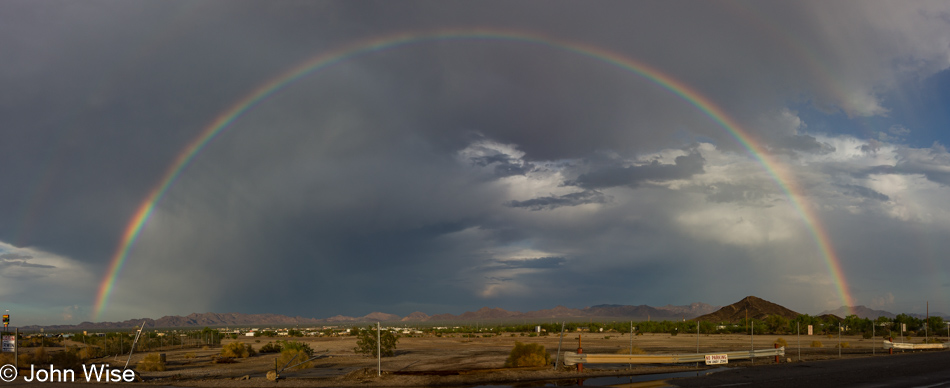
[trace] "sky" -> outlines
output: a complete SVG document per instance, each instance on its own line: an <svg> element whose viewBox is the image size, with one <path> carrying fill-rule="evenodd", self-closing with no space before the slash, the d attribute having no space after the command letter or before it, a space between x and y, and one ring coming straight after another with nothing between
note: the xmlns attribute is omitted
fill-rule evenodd
<svg viewBox="0 0 950 388"><path fill-rule="evenodd" d="M604 304L731 304L751 294L809 315L851 304L900 313L950 312L950 152L950 4L942 1L707 1L523 1L95 1L67 2L13 0L0 2L0 248L0 309L10 310L13 325L78 323L206 312L270 313L317 318L372 313L461 313L487 306L519 311Z"/></svg>

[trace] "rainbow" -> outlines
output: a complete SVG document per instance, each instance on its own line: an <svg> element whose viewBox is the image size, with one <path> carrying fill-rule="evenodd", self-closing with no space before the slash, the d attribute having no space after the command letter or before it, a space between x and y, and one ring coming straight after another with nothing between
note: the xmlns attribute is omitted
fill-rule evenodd
<svg viewBox="0 0 950 388"><path fill-rule="evenodd" d="M121 239L99 288L94 315L98 320L107 305L117 279L127 259L131 249L158 203L185 168L204 147L244 114L287 86L306 76L356 57L424 42L455 40L489 40L524 43L563 50L629 71L674 94L695 107L723 128L758 160L786 194L807 225L815 242L825 260L840 297L846 307L853 304L839 261L832 247L829 236L816 215L803 201L803 194L790 173L761 146L755 137L743 128L712 101L688 85L644 63L595 46L516 31L470 29L466 30L447 30L390 35L356 42L316 56L271 79L251 92L221 114L184 148L167 170L158 185L153 188L137 210L124 231Z"/></svg>

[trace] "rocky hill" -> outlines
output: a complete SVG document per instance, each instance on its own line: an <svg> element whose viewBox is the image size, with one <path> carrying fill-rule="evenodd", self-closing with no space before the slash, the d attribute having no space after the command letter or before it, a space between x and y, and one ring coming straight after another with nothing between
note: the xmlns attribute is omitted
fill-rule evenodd
<svg viewBox="0 0 950 388"><path fill-rule="evenodd" d="M798 317L800 314L796 312L779 305L754 296L749 296L735 303L724 307L712 313L696 317L694 320L715 322L734 323L739 323L743 322L747 319L760 321L765 319L770 316L776 315L791 319Z"/></svg>

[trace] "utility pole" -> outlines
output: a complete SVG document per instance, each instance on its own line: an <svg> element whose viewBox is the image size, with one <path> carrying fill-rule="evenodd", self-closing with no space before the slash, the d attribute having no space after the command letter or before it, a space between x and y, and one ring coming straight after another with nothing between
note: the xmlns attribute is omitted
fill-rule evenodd
<svg viewBox="0 0 950 388"><path fill-rule="evenodd" d="M378 377L382 376L381 375L381 337L380 324L381 323L377 322L377 342L378 348L377 352L378 358Z"/></svg>

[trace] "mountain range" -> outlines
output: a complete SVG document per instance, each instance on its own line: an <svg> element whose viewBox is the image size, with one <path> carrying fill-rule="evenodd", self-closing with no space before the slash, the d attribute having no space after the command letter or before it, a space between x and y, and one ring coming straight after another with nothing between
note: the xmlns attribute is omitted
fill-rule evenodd
<svg viewBox="0 0 950 388"><path fill-rule="evenodd" d="M423 312L414 312L404 317L398 315L379 312L374 312L361 317L352 317L339 315L321 319L268 314L218 313L193 313L186 316L166 316L158 319L144 318L115 322L83 322L77 325L25 326L22 330L37 331L42 328L48 330L84 330L117 329L139 327L144 321L147 328L239 326L258 325L286 326L305 325L334 325L373 322L426 322L434 324L451 322L539 320L544 319L620 318L639 321L646 320L674 320L687 319L714 311L720 307L701 303L694 303L689 305L655 307L644 305L598 305L579 309L560 306L551 309L523 312L485 307L475 311L469 311L458 315L448 314L429 315Z"/></svg>
<svg viewBox="0 0 950 388"><path fill-rule="evenodd" d="M551 319L599 319L610 318L639 321L683 320L687 319L717 322L740 322L745 318L761 320L771 315L779 315L789 319L797 317L799 313L760 298L749 296L733 304L723 307L700 303L678 306L671 305L663 306L602 304L580 309L561 306L548 309L524 312L485 307L457 315L447 313L432 315L417 311L405 316L379 312L374 312L361 317L354 317L339 315L323 319L267 314L219 313L193 313L186 316L166 316L158 319L144 318L115 322L84 322L75 325L25 326L20 330L37 331L41 329L52 330L87 330L124 329L138 327L145 321L145 327L154 328L243 326L259 325L280 326L309 326L357 324L370 322L447 324L453 322L503 322L522 321L528 323ZM833 315L839 318L853 313L859 317L872 319L882 316L894 318L896 314L863 306L855 306L850 309L843 307L823 312L817 316ZM946 314L932 312L931 316L942 316L946 318ZM907 314L922 319L922 314Z"/></svg>

